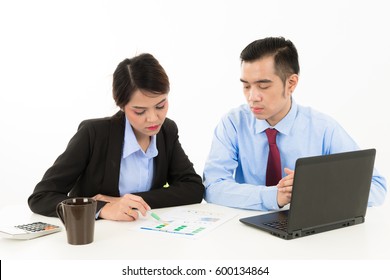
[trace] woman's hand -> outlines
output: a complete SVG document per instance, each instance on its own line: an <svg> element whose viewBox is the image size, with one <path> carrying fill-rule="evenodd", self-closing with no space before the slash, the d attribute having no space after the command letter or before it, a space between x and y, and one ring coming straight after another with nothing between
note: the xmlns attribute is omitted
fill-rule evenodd
<svg viewBox="0 0 390 280"><path fill-rule="evenodd" d="M93 197L96 200L107 202L105 206L101 210L99 216L101 218L109 220L126 221L133 221L139 218L139 212L144 216L146 216L146 212L151 209L149 205L144 201L142 197L135 195L131 194L127 194L121 197L113 197L99 194Z"/></svg>
<svg viewBox="0 0 390 280"><path fill-rule="evenodd" d="M98 194L93 197L92 198L98 201L110 202L114 202L119 200L122 198L120 197L115 197L99 194Z"/></svg>

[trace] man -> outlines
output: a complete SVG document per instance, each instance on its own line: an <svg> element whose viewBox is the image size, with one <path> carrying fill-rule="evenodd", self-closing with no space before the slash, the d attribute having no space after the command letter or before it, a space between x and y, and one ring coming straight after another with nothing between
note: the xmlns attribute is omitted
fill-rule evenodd
<svg viewBox="0 0 390 280"><path fill-rule="evenodd" d="M356 143L337 122L328 116L309 108L298 105L292 97L299 80L299 64L297 51L292 42L281 37L275 38L271 37L257 40L248 45L241 53L241 80L245 97L248 103L232 110L222 118L215 130L211 150L204 169L204 182L206 189L205 198L207 202L233 207L260 210L276 210L290 203L294 177L294 169L296 160L301 157L330 154L360 149ZM385 179L374 169L368 206L380 205L384 200L387 189ZM269 160L274 162L273 175L266 174ZM272 133L276 139L272 140Z"/></svg>

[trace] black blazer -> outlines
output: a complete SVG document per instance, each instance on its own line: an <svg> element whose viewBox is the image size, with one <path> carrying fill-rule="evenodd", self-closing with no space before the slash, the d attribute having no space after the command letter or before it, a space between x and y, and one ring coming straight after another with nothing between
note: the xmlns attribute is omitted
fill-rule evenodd
<svg viewBox="0 0 390 280"><path fill-rule="evenodd" d="M119 178L125 126L125 114L120 111L111 117L81 121L77 132L70 141L66 149L46 172L28 199L29 207L33 212L47 216L56 216L56 205L63 200L70 197L92 197L97 194L101 194L119 197ZM157 208L199 203L203 200L204 188L201 177L195 171L192 164L182 148L178 138L178 129L174 121L167 118L163 124L157 136L157 143L158 155L154 159L154 175L151 190L146 192L135 193L143 198L151 208ZM97 212L104 206L105 202L98 202ZM168 182L169 187L162 188Z"/></svg>

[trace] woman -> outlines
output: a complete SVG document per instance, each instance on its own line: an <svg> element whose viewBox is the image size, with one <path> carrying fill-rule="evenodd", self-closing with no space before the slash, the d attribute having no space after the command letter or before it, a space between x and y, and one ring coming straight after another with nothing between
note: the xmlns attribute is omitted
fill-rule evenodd
<svg viewBox="0 0 390 280"><path fill-rule="evenodd" d="M165 71L156 59L151 54L142 54L131 59L126 59L119 64L113 75L113 97L120 110L112 117L81 121L77 132L70 141L64 153L59 156L52 166L48 169L28 200L28 204L33 212L48 216L56 216L56 204L69 197L93 197L98 201L97 217L112 220L133 221L139 217L139 212L143 215L152 208L157 208L197 203L202 201L204 190L201 177L197 174L178 140L178 130L176 124L166 117L168 105L169 80Z"/></svg>

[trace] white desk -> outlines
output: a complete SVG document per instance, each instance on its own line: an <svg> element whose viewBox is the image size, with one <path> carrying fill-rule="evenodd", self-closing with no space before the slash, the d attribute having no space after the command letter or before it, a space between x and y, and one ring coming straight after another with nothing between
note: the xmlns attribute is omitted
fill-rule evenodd
<svg viewBox="0 0 390 280"><path fill-rule="evenodd" d="M67 244L66 233L64 227L62 232L30 240L23 241L0 238L0 260L65 260L69 259L102 260L145 260L149 259L172 260L178 259L185 260L302 260L310 259L325 260L343 259L347 260L390 260L390 233L389 202L380 207L368 208L365 223L293 240L285 240L275 237L270 234L242 224L238 219L242 217L256 215L263 212L241 210L204 203L190 206L196 209L206 209L212 211L232 211L238 215L214 230L195 240L183 238L166 234L158 234L139 230L136 222L119 222L100 220L96 222L94 243L76 246ZM27 205L17 205L0 209L0 223L23 223L35 221L43 221L63 226L58 218L50 218L34 214L28 209ZM158 215L170 208L154 210Z"/></svg>

